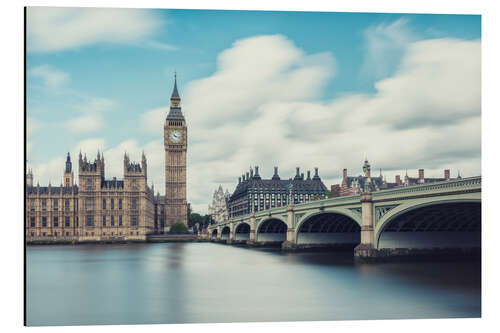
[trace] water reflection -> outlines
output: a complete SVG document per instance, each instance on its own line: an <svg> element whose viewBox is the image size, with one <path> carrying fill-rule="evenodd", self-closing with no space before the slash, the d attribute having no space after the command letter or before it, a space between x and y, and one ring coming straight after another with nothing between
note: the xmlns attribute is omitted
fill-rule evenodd
<svg viewBox="0 0 500 333"><path fill-rule="evenodd" d="M480 265L479 261L459 262L431 262L372 264L355 264L351 252L327 252L283 253L277 249L251 249L208 243L172 243L168 244L130 244L27 247L27 317L29 325L120 324L206 322L328 320L359 319L480 317Z"/></svg>

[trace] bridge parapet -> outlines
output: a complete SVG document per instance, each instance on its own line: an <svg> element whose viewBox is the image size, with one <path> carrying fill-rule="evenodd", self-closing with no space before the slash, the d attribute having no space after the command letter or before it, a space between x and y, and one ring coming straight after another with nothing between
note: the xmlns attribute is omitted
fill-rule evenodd
<svg viewBox="0 0 500 333"><path fill-rule="evenodd" d="M427 195L449 193L454 192L477 191L481 191L481 176L476 177L471 177L458 180L451 180L427 184L423 184L406 187L400 187L392 189L373 192L373 200L376 201L383 199L402 198L402 197Z"/></svg>

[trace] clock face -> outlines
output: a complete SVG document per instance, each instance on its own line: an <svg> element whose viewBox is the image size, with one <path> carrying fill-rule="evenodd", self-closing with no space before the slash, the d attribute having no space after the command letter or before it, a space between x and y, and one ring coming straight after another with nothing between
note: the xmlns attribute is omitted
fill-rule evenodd
<svg viewBox="0 0 500 333"><path fill-rule="evenodd" d="M182 138L182 134L181 132L177 130L173 130L172 132L171 130L169 137L171 141L175 143L179 143L180 142Z"/></svg>

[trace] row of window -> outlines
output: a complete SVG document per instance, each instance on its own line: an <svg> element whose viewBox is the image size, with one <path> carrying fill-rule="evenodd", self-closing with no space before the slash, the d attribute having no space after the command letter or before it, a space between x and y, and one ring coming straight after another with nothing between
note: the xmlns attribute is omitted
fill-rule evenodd
<svg viewBox="0 0 500 333"><path fill-rule="evenodd" d="M86 226L90 227L94 226L94 217L91 215L86 215ZM138 216L133 215L135 216L131 216L130 223L131 221L131 226L138 226ZM55 216L52 219L52 227L59 227L59 217ZM71 221L69 216L64 216L64 227L70 227L70 223ZM41 220L42 227L47 227L48 225L47 217L43 216L42 215ZM102 215L102 225L103 227L107 226L107 222L108 220L106 215ZM115 216L111 215L109 221L109 226L115 226ZM36 227L36 222L35 217L30 217L30 227ZM118 215L118 226L123 226L123 222L122 215ZM76 218L76 227L78 227L78 218Z"/></svg>
<svg viewBox="0 0 500 333"><path fill-rule="evenodd" d="M86 210L94 210L94 200L91 198L85 200L85 206ZM59 199L52 199L52 211L59 211ZM138 198L131 198L131 209L138 209ZM47 211L47 199L41 199L41 211ZM64 211L70 211L70 200L65 198L64 203ZM31 199L29 202L29 207L30 211L35 211L35 199ZM110 209L113 210L115 209L115 200L110 198ZM123 203L122 199L118 199L118 209L122 211ZM102 205L102 209L107 209L107 200L103 198Z"/></svg>
<svg viewBox="0 0 500 333"><path fill-rule="evenodd" d="M108 220L106 215L102 215L102 227L106 227L109 220L109 227L110 226L115 226L115 216L113 215L110 216L110 219ZM85 225L88 227L93 227L94 225L94 216L92 215L87 215L85 219ZM138 216L134 215L130 217L130 225L133 226L138 226ZM123 222L122 215L118 215L118 226L123 226Z"/></svg>
<svg viewBox="0 0 500 333"><path fill-rule="evenodd" d="M87 179L86 186L86 190L92 190L94 186L93 185L92 179ZM131 183L131 187L135 189L139 188L138 187L136 179L132 179Z"/></svg>
<svg viewBox="0 0 500 333"><path fill-rule="evenodd" d="M52 222L52 226L55 227L59 227L59 218L57 217L53 217ZM69 216L65 216L64 219L64 227L70 227L70 218ZM42 216L41 220L42 224L42 227L47 227L48 223L47 222L47 218L46 216ZM30 217L30 227L36 227L36 222L35 217ZM76 220L76 226L78 226L78 222Z"/></svg>
<svg viewBox="0 0 500 333"><path fill-rule="evenodd" d="M89 198L85 200L85 207L87 211L94 210L94 200L91 198ZM131 201L131 209L133 210L137 210L138 208L138 198L132 198ZM112 197L110 200L110 209L113 210L115 209L115 201ZM122 210L123 208L123 201L122 199L118 199L118 210ZM105 210L107 209L107 199L102 199L102 209Z"/></svg>
<svg viewBox="0 0 500 333"><path fill-rule="evenodd" d="M52 201L52 210L57 211L59 210L59 199L51 199ZM64 202L64 211L70 211L70 199L65 199ZM42 211L47 211L47 199L41 199L41 207ZM29 207L30 211L35 211L35 199L31 199L29 202Z"/></svg>
<svg viewBox="0 0 500 333"><path fill-rule="evenodd" d="M53 236L55 237L62 236L73 236L71 235L72 233L70 232L63 232L60 234L57 233L59 232L54 232ZM85 232L85 236L95 236L95 233L93 232L92 231L89 235L89 232ZM50 236L52 235L45 233L47 232L42 232L42 236ZM31 237L35 237L35 233L33 232L30 233ZM111 231L110 236L115 236L115 233ZM118 235L121 236L122 234L122 232L116 233L117 237ZM106 236L106 232L103 232L102 235L105 236ZM134 235L134 231L133 233L131 230L130 235ZM135 234L138 235L140 235L139 234L138 230ZM78 236L78 232L77 233L76 231L75 236Z"/></svg>

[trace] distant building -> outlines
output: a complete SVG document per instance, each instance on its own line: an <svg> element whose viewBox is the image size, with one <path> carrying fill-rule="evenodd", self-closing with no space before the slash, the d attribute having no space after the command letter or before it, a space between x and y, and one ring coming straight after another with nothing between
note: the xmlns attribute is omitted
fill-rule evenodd
<svg viewBox="0 0 500 333"><path fill-rule="evenodd" d="M238 185L228 201L229 217L234 217L276 207L285 206L290 199L295 203L311 201L314 195L326 195L327 189L321 180L318 173L318 168L315 168L315 173L312 178L310 171L307 171L307 178L302 174L297 166L295 178L287 180L281 180L278 174L278 167L274 167L274 176L270 179L262 179L259 174L259 169L257 165L255 168L255 175L252 168L238 179ZM290 198L290 189L292 193Z"/></svg>
<svg viewBox="0 0 500 333"><path fill-rule="evenodd" d="M220 184L218 190L214 191L212 200L212 204L208 206L208 213L211 217L213 221L219 223L227 221L229 217L228 209L228 205L230 197L230 193L226 190L225 194L222 187Z"/></svg>
<svg viewBox="0 0 500 333"><path fill-rule="evenodd" d="M70 155L68 154L63 176L64 183L59 186L41 186L32 184L33 175L31 169L27 175L26 190L26 236L28 241L51 239L77 241L88 241L117 239L132 240L145 240L147 235L154 232L153 217L153 191L147 184L147 161L143 153L141 163L131 163L127 154L124 155L124 177L121 181L115 178L106 180L104 156L97 152L97 158L92 162L88 161L86 156L79 155L78 174L78 185L75 184Z"/></svg>
<svg viewBox="0 0 500 333"><path fill-rule="evenodd" d="M380 169L380 176L371 176L371 167L367 159L365 160L363 166L363 175L353 176L347 176L347 169L343 169L343 177L341 185L340 183L339 195L342 196L354 195L362 193L368 190L371 191L377 191L402 186L410 186L427 183L450 180L450 169L444 169L444 176L441 178L424 178L424 169L418 169L418 177L414 178L410 177L406 174L403 181L400 175L395 175L395 182L387 182ZM460 173L456 179L461 179ZM334 189L332 185L332 196Z"/></svg>

